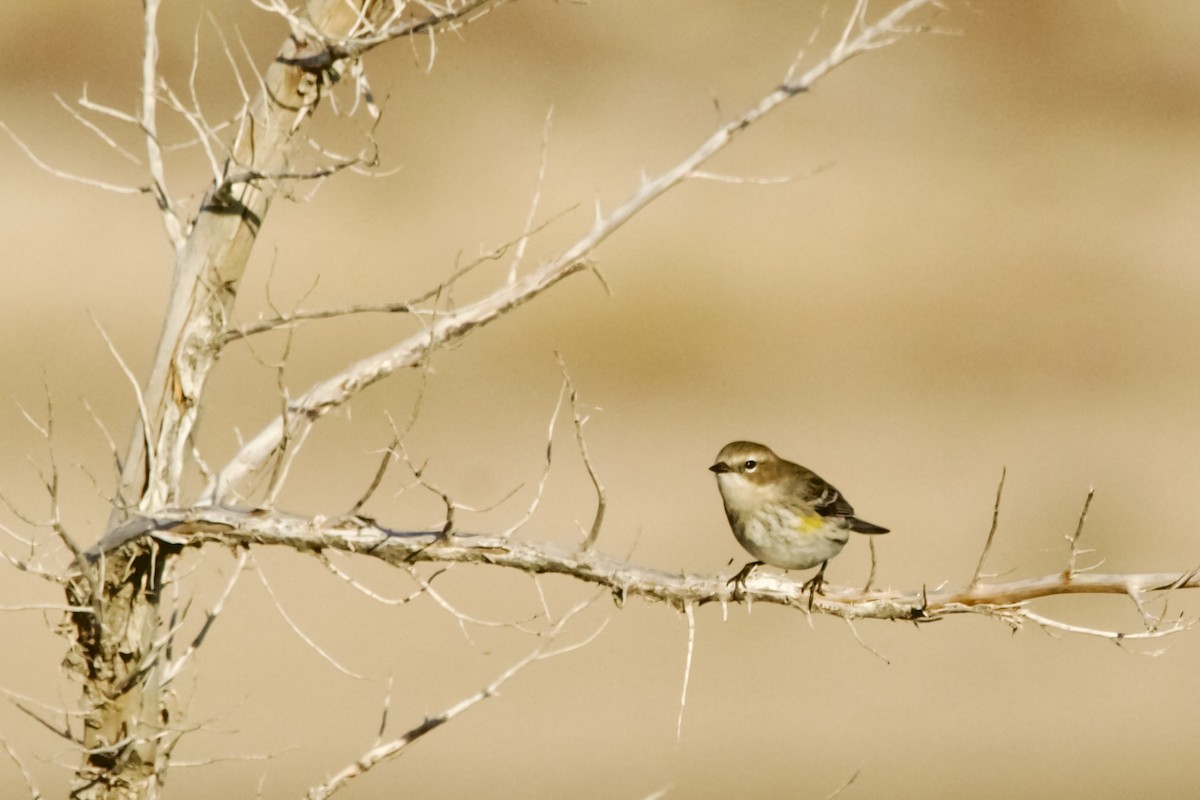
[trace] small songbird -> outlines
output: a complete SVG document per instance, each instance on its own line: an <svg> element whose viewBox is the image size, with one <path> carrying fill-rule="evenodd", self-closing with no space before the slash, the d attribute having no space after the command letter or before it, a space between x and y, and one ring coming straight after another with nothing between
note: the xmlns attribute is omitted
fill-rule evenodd
<svg viewBox="0 0 1200 800"><path fill-rule="evenodd" d="M738 440L722 448L710 470L715 473L728 520L738 542L758 560L747 564L729 583L743 588L754 569L764 563L785 569L805 569L820 565L818 573L803 585L801 591L808 591L810 609L814 594L820 593L827 562L844 548L851 532L882 535L890 530L856 518L852 507L837 489L807 468L781 458L765 445Z"/></svg>

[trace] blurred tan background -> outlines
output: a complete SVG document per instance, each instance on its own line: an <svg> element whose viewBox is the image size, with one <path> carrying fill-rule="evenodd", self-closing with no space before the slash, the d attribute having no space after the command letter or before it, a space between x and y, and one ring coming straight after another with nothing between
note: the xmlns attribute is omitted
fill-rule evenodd
<svg viewBox="0 0 1200 800"><path fill-rule="evenodd" d="M855 61L747 133L711 168L739 176L814 175L779 186L686 184L631 223L597 253L613 295L583 274L437 357L408 449L459 502L496 509L459 519L463 529L496 530L518 519L534 495L563 355L591 415L588 446L611 499L600 547L654 567L714 573L747 559L729 534L707 464L727 440L757 438L835 481L865 518L894 529L880 542L880 584L904 589L968 581L986 533L1001 466L1009 477L992 569L1018 578L1058 570L1087 488L1098 490L1085 536L1105 572L1186 570L1199 564L1200 382L1200 109L1200 6L1187 2L1017 4L975 0L938 19L957 35L921 36ZM779 796L823 799L861 770L842 798L1194 797L1198 632L1126 652L1098 639L1053 637L969 616L925 627L860 623L864 649L844 623L766 607L698 610L694 661L681 739L675 739L688 629L676 611L632 600L621 612L603 600L574 630L579 637L608 617L608 628L589 648L530 668L501 693L355 785L345 797L644 797L667 786L671 797ZM635 188L640 170L661 171L776 84L820 17L821 3L598 2L587 5L530 1L503 7L459 36L441 37L431 73L427 42L396 46L367 59L377 93L388 100L379 133L385 178L338 177L306 203L274 205L239 302L246 319L275 304L312 307L417 296L476 254L519 235L536 181L543 117L554 107L541 219L579 205L530 245L532 265L587 229L595 196L609 209ZM360 679L348 678L314 655L282 620L254 572L246 574L180 692L196 732L178 750L186 766L169 774L170 797L295 797L373 744L390 676L389 732L396 733L479 688L536 643L510 630L460 627L429 599L387 608L360 596L310 558L259 552L257 560L290 617ZM140 377L149 369L170 277L170 254L150 197L109 195L47 176L1 137L4 269L0 489L30 515L48 514L36 473L50 462L17 404L44 417L43 374L55 401L56 444L71 530L87 542L100 535L113 474L105 441L79 400L88 399L124 448L133 414L132 394L88 316L104 326ZM56 167L115 182L140 183L141 173L65 115L53 93L134 109L140 57L140 4L8 4L0 12L0 118ZM398 374L316 429L280 505L309 513L341 513L359 497L387 440L386 411L402 421L412 412L418 379ZM200 25L200 94L213 120L237 107L212 20L266 65L286 31L248 2L167 3L162 16L162 71L182 90ZM238 346L220 364L200 436L206 457L216 465L276 412L275 374ZM54 707L72 707L76 690L60 676L55 613L0 612L0 686ZM292 392L413 330L411 320L382 317L308 327L297 335L285 379ZM561 427L544 505L521 535L570 543L594 503L568 427ZM528 577L458 567L436 584L467 613L508 622L537 613L538 597ZM63 742L8 703L0 705L0 731L51 796L62 796L76 758ZM367 511L400 528L441 524L440 505L398 468ZM1069 621L1134 629L1140 622L1125 598L1075 599L1038 606ZM0 606L59 601L55 587L3 567ZM227 553L205 551L188 583L206 608L233 564ZM384 596L403 597L416 588L405 574L343 559L339 563ZM829 567L831 583L861 584L869 563L860 539ZM188 155L169 172L178 195L204 189L204 162ZM459 300L478 296L508 271L506 259L462 283ZM544 581L557 611L588 595L566 581ZM0 757L0 795L24 792L16 766ZM849 4L835 2L812 54L830 40ZM353 127L330 125L327 142L353 147ZM279 339L255 343L258 360L278 358ZM1172 613L1198 613L1196 598L1175 596Z"/></svg>

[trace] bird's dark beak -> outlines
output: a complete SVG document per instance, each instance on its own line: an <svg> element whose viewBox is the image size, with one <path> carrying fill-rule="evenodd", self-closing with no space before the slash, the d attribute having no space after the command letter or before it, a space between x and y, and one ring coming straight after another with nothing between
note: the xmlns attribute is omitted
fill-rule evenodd
<svg viewBox="0 0 1200 800"><path fill-rule="evenodd" d="M708 468L711 472L718 474L730 472L730 467L723 463L716 463Z"/></svg>

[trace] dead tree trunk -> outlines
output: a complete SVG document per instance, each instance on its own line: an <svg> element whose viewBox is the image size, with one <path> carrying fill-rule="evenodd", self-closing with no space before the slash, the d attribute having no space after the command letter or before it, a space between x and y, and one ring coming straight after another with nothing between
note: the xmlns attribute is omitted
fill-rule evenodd
<svg viewBox="0 0 1200 800"><path fill-rule="evenodd" d="M328 43L346 37L383 5L373 0L316 0L309 9L310 33L294 30L263 77L257 97L247 108L220 179L214 181L194 220L172 237L176 253L173 279L166 316L151 374L140 397L140 416L125 459L108 530L118 528L134 515L152 520L157 513L192 502L181 494L191 438L206 382L219 352L217 337L226 330L243 273L272 198L291 171L291 155L321 97L321 82L328 64L297 66L310 56L326 52ZM175 550L142 539L101 555L96 552L81 560L67 592L70 605L83 609L70 614L66 627L71 647L64 663L83 685L83 756L72 791L76 798L154 798L161 788L177 733L172 727L169 695L162 684L162 669L171 631L160 610L160 596ZM151 117L156 95L154 18L157 2L146 3L146 82L143 86L143 118ZM165 216L174 217L168 189L156 180L152 190ZM154 127L143 124L151 138Z"/></svg>

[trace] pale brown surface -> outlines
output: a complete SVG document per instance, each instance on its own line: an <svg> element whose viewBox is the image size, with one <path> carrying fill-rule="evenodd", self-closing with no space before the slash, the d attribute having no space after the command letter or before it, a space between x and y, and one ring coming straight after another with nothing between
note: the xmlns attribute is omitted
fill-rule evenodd
<svg viewBox="0 0 1200 800"><path fill-rule="evenodd" d="M597 254L614 296L582 274L439 357L409 449L459 501L487 507L521 484L517 497L462 527L505 526L521 514L537 481L562 353L586 402L604 407L587 426L592 456L611 496L601 547L658 567L713 572L745 559L726 527L707 464L729 439L754 438L815 469L846 492L862 516L895 531L879 541L881 584L905 588L968 580L986 532L1001 465L1010 471L993 568L1027 576L1057 569L1088 486L1098 489L1085 537L1111 572L1188 569L1200 562L1197 541L1200 253L1200 8L1191 3L974 3L940 20L963 35L921 37L860 59L745 135L713 168L746 176L821 173L783 186L685 185L626 228ZM588 620L612 619L590 648L532 668L487 702L349 790L345 797L641 797L670 784L673 797L826 796L862 768L845 798L1193 796L1198 637L1187 633L1156 660L1085 638L1057 640L968 617L926 628L863 623L858 631L890 664L862 649L844 623L766 608L698 611L695 657L681 741L674 739L687 629L675 611L634 602L619 613L603 602ZM526 3L502 8L463 35L441 38L432 74L422 74L405 44L368 59L388 109L380 131L386 179L338 178L307 204L274 206L240 302L247 318L264 308L269 269L276 304L316 306L417 295L467 257L519 234L534 183L544 114L556 107L542 217L582 204L529 248L531 262L587 228L595 194L608 208L635 187L639 169L669 166L721 120L775 85L816 21L816 5L783 15L777 3ZM292 617L365 682L336 673L293 635L248 573L185 684L191 722L207 726L179 749L184 760L279 754L170 773L171 797L254 796L293 797L374 743L386 676L395 676L388 731L397 732L480 687L533 644L510 631L474 630L467 642L453 619L427 601L385 609L348 590L311 559L266 552L259 559ZM116 197L49 178L0 137L4 181L0 369L6 393L40 417L43 370L53 393L70 528L90 543L108 515L79 462L107 489L113 480L103 439L76 398L88 397L123 445L132 416L131 393L87 316L96 316L140 375L150 361L169 279L169 253L150 197ZM0 117L56 166L115 181L139 182L138 171L79 128L53 103L52 92L133 108L140 57L139 6L8 4L0 14ZM417 378L405 373L371 390L352 410L319 425L280 504L311 513L340 513L357 499L386 440L383 411L407 418ZM235 346L217 368L212 409L199 422L205 455L216 464L276 411L272 374ZM57 673L63 647L38 612L0 613L0 685L60 707L76 697ZM312 326L297 336L286 380L294 390L412 329L402 318ZM590 487L564 427L544 505L523 535L567 541L592 515ZM46 513L33 465L47 464L40 441L12 404L0 411L0 489L31 514ZM528 578L457 568L438 585L472 614L510 621L536 612ZM0 735L17 746L46 792L61 796L74 754L9 704L0 706ZM440 503L417 490L398 496L402 470L368 511L397 526L439 524ZM185 79L197 7L166 4L162 66L173 82ZM239 2L211 6L229 36L237 24L261 61L276 49L282 27ZM1137 627L1128 601L1069 599L1042 607L1075 622ZM202 89L216 119L233 108L226 63L208 48ZM60 600L53 589L3 567L0 605ZM829 566L831 583L861 583L868 563L861 539ZM408 577L370 564L351 568L382 593L401 597L414 589ZM203 163L169 171L178 192L200 191ZM506 273L506 259L465 283L464 300ZM21 792L16 768L0 757L0 795ZM547 582L558 609L582 595L563 581ZM229 568L228 555L205 551L204 575Z"/></svg>

